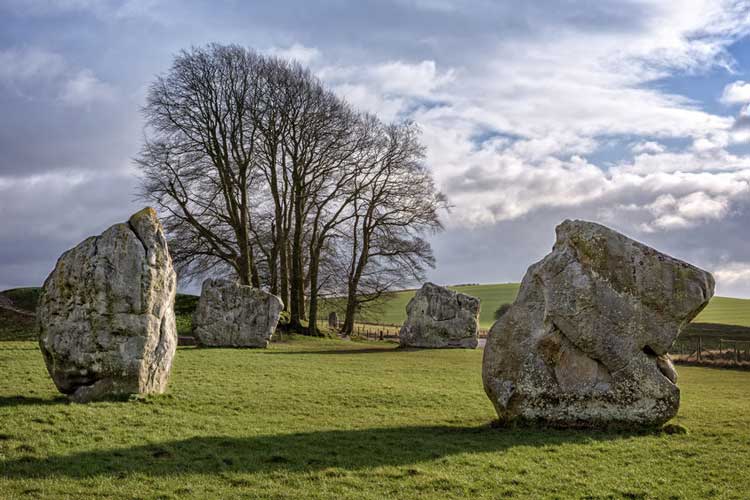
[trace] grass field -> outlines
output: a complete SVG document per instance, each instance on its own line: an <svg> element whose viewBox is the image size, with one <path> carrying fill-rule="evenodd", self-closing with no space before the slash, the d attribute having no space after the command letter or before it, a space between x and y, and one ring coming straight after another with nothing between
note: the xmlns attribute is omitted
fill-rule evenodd
<svg viewBox="0 0 750 500"><path fill-rule="evenodd" d="M301 338L263 350L242 350L179 348L168 394L84 405L69 404L57 393L44 368L37 346L29 342L0 342L3 382L0 386L0 498L361 498L365 499L402 498L747 498L750 487L750 424L750 372L681 367L682 406L675 422L687 427L689 434L568 431L490 428L495 412L481 388L481 350L401 350L388 343L361 343Z"/></svg>

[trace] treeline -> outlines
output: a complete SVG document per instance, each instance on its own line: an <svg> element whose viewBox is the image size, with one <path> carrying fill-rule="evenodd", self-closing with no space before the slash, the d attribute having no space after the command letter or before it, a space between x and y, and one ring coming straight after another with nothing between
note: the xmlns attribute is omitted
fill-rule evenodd
<svg viewBox="0 0 750 500"><path fill-rule="evenodd" d="M170 249L181 279L188 281L207 275L234 275L242 283L264 288L282 297L293 327L302 329L305 318L314 330L321 295L347 296L344 330L351 334L356 311L391 290L422 279L426 267L434 265L433 253L424 235L441 229L438 212L446 205L423 162L424 152L417 127L411 123L384 123L375 116L356 110L326 87L301 64L265 55L237 46L212 45L179 53L169 71L152 82L143 111L147 122L146 139L137 161L143 173L141 195L159 207L170 242Z"/></svg>

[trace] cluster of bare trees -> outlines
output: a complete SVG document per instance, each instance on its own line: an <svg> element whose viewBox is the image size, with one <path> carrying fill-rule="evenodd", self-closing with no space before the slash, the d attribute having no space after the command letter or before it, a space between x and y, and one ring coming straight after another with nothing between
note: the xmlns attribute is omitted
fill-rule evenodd
<svg viewBox="0 0 750 500"><path fill-rule="evenodd" d="M137 161L143 173L142 195L160 207L172 254L182 280L188 281L207 274L233 274L243 283L265 288L282 298L294 328L302 329L305 318L314 328L321 296L347 297L344 330L351 334L355 315L362 306L388 291L419 279L435 259L424 236L441 228L438 215L445 202L422 162L424 154L417 128L411 123L385 124L374 116L357 111L325 87L314 75L297 63L266 56L238 46L212 45L181 52L167 73L157 78L150 87L144 112L147 121L146 140Z"/></svg>

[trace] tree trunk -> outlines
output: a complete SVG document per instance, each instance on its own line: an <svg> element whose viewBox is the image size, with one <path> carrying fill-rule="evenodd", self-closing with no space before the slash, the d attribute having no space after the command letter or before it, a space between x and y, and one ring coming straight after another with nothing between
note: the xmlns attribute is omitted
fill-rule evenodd
<svg viewBox="0 0 750 500"><path fill-rule="evenodd" d="M314 336L318 336L317 319L318 296L317 292L319 257L319 252L313 249L311 252L309 266L310 264L310 287L308 313L308 322L309 320L308 334Z"/></svg>

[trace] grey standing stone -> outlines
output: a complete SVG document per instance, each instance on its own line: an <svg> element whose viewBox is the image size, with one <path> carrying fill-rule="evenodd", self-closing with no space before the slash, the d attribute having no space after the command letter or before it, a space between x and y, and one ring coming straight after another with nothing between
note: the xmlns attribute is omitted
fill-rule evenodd
<svg viewBox="0 0 750 500"><path fill-rule="evenodd" d="M332 311L328 316L328 326L331 328L338 328L338 319L336 311Z"/></svg>
<svg viewBox="0 0 750 500"><path fill-rule="evenodd" d="M128 222L114 225L98 236L89 238L62 255L44 285L40 296L38 312L40 346L48 370L58 389L76 401L83 402L111 395L139 393L162 393L166 388L177 343L174 309L176 278L161 225L154 210L147 208L132 216Z"/></svg>
<svg viewBox="0 0 750 500"><path fill-rule="evenodd" d="M203 284L201 295L193 319L193 331L199 345L217 347L249 347L266 348L278 323L283 304L280 298L264 291L250 286L241 285L229 280L206 279Z"/></svg>
<svg viewBox="0 0 750 500"><path fill-rule="evenodd" d="M679 409L680 391L676 384L677 375L667 353L683 327L706 306L714 291L714 279L708 272L666 255L601 225L583 221L566 221L557 227L557 239L551 253L528 269L514 304L491 328L484 353L483 366L484 387L502 422L538 421L557 426L658 425L672 418Z"/></svg>
<svg viewBox="0 0 750 500"><path fill-rule="evenodd" d="M480 303L479 299L430 283L425 283L407 305L407 319L400 330L399 337L401 346L429 348L476 348L478 344L478 321L480 309Z"/></svg>

